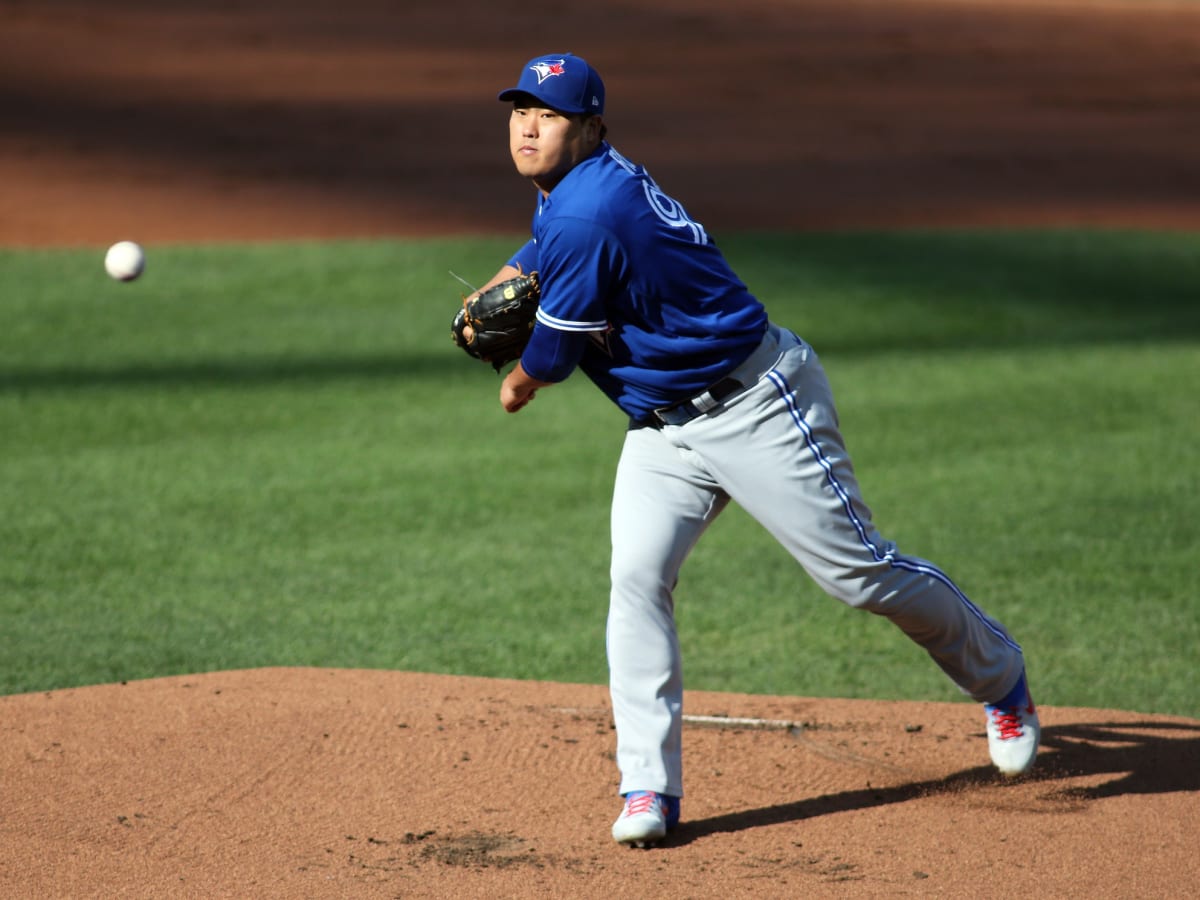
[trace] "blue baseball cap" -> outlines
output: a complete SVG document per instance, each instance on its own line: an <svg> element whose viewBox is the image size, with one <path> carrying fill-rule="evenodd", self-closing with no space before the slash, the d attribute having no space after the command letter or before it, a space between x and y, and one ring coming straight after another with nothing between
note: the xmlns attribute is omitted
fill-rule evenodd
<svg viewBox="0 0 1200 900"><path fill-rule="evenodd" d="M520 95L529 95L544 104L546 108L572 114L603 115L605 95L604 85L598 73L582 58L569 53L545 55L533 58L523 70L517 85L498 94L499 101L515 100Z"/></svg>

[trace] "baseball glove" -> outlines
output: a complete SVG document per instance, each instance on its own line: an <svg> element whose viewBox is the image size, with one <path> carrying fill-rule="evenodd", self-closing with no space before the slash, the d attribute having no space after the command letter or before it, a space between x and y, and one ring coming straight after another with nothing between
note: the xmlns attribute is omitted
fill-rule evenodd
<svg viewBox="0 0 1200 900"><path fill-rule="evenodd" d="M471 356L492 364L497 372L507 363L520 358L532 331L540 297L539 274L535 271L496 284L466 301L453 319L452 334L455 343Z"/></svg>

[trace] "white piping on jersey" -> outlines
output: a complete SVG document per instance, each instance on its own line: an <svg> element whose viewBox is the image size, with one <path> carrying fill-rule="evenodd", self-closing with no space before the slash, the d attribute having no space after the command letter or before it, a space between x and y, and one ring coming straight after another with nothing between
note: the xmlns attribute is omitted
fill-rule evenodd
<svg viewBox="0 0 1200 900"><path fill-rule="evenodd" d="M583 332L604 331L608 329L609 324L606 320L592 321L574 321L561 319L548 315L540 307L536 313L536 320L554 329L570 332Z"/></svg>
<svg viewBox="0 0 1200 900"><path fill-rule="evenodd" d="M825 472L831 487L841 502L844 511L858 534L861 544L868 549L877 562L887 562L889 566L932 577L947 586L968 610L990 631L1015 651L1022 652L1021 647L1006 633L995 625L954 583L949 577L931 564L914 560L898 554L882 553L868 535L863 521L855 511L849 492L840 484L830 463L796 405L793 393L786 379L776 370L772 370L765 376L772 381L781 397L787 405L792 420L804 436L809 452Z"/></svg>

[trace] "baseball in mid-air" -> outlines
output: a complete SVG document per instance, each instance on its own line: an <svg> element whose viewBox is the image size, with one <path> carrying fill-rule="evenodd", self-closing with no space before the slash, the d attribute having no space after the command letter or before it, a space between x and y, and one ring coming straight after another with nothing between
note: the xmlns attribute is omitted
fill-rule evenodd
<svg viewBox="0 0 1200 900"><path fill-rule="evenodd" d="M105 268L108 274L115 280L126 282L132 281L141 275L145 267L145 253L140 245L132 241L121 241L112 245L108 250L105 257Z"/></svg>

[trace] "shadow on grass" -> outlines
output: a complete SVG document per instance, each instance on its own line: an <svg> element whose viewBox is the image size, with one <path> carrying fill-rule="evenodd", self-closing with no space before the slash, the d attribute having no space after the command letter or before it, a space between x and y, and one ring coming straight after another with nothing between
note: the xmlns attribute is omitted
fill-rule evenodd
<svg viewBox="0 0 1200 900"><path fill-rule="evenodd" d="M1023 346L1044 347L1136 342L1148 340L1189 341L1200 337L1200 236L1186 233L1091 231L962 231L735 236L722 243L738 270L756 275L750 286L766 300L776 320L796 328L823 353L849 354L888 351L991 349Z"/></svg>
<svg viewBox="0 0 1200 900"><path fill-rule="evenodd" d="M432 377L444 378L472 373L462 371L469 362L440 354L383 355L339 358L331 357L187 362L106 367L68 366L55 368L0 370L0 393L13 393L70 389L187 388L208 387L251 388L299 383L357 380L397 380Z"/></svg>
<svg viewBox="0 0 1200 900"><path fill-rule="evenodd" d="M1138 722L1082 724L1044 728L1040 756L1034 770L1016 783L1038 782L1047 785L1046 800L1060 802L1062 812L1077 811L1080 803L1112 796L1200 791L1200 726L1182 723ZM710 835L803 820L823 815L903 803L925 797L1003 786L1008 781L988 765L954 773L946 778L911 783L885 788L868 788L837 793L681 823L670 843L677 846ZM1060 783L1072 778L1112 774L1112 778L1089 788Z"/></svg>

